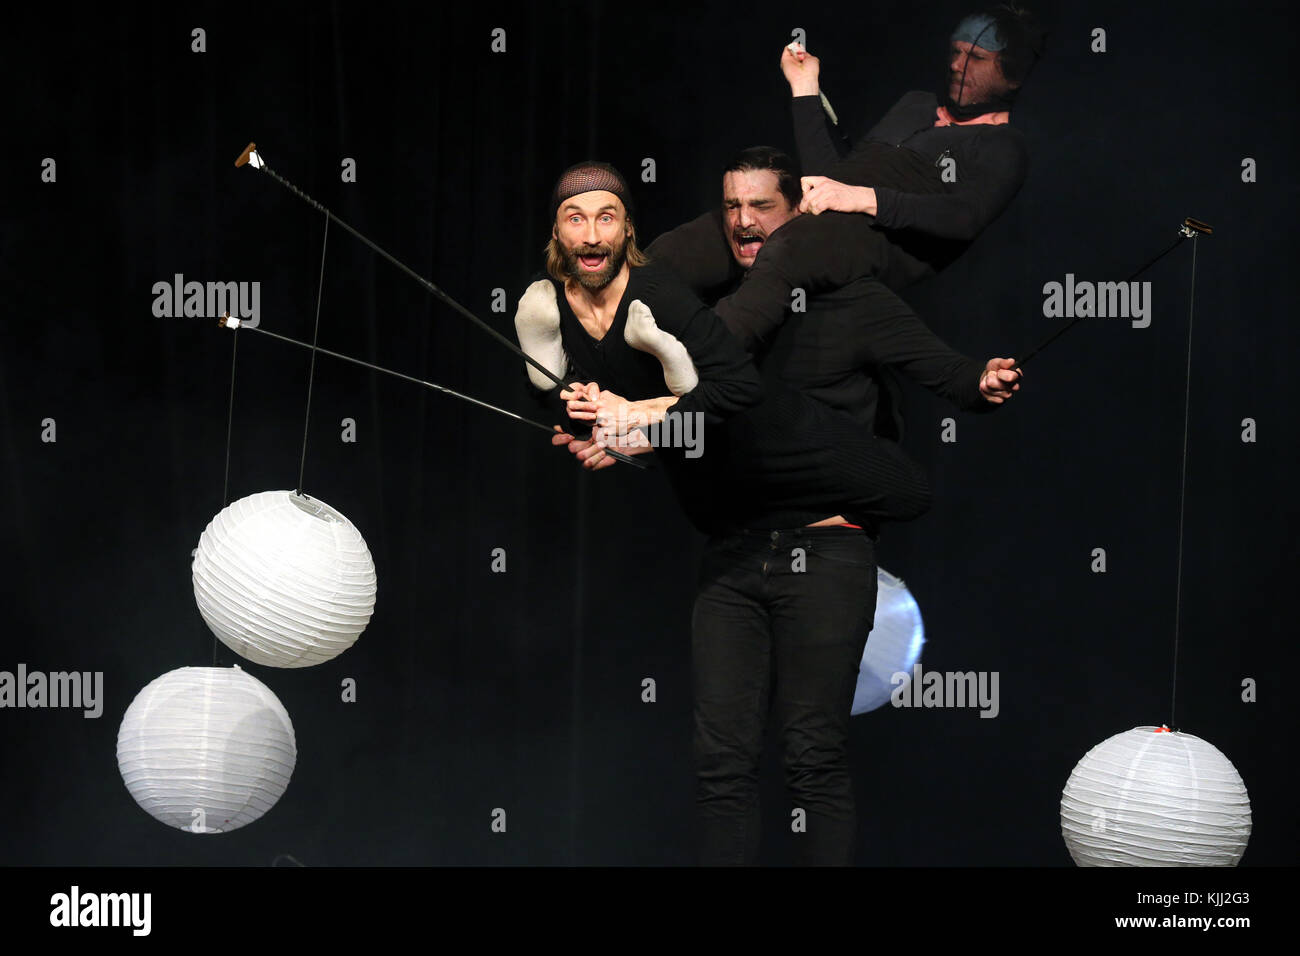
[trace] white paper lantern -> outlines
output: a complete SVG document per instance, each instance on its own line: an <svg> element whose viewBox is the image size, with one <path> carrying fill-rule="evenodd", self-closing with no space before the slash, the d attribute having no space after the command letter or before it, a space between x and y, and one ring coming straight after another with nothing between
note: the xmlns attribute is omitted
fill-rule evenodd
<svg viewBox="0 0 1300 956"><path fill-rule="evenodd" d="M889 700L896 687L891 681L894 674L901 672L909 675L903 685L910 682L914 666L920 658L924 637L924 630L918 605L902 580L878 567L878 588L874 624L864 649L851 714L856 715L878 708Z"/></svg>
<svg viewBox="0 0 1300 956"><path fill-rule="evenodd" d="M1194 735L1153 727L1139 727L1113 736L1091 749L1077 764L1064 788L1061 803L1062 833L1072 858L1078 866L1236 866L1245 850L1251 831L1250 805L1245 785L1231 762L1215 747Z"/></svg>
<svg viewBox="0 0 1300 956"><path fill-rule="evenodd" d="M192 566L194 593L202 618L224 645L252 662L277 667L304 667L330 660L351 646L366 627L373 612L377 587L374 563L360 532L348 519L321 501L285 490L255 494L231 503L211 521L201 536Z"/></svg>
<svg viewBox="0 0 1300 956"><path fill-rule="evenodd" d="M117 757L122 778L137 803L156 819L173 827L199 833L227 832L244 826L265 814L284 793L296 762L296 745L292 722L278 699L264 684L238 668L183 667L160 676L139 692L125 713L118 732Z"/></svg>

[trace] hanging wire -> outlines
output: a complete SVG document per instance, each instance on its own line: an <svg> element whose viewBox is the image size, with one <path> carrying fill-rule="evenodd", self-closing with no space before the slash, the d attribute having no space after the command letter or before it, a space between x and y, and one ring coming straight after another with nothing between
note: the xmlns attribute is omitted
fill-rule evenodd
<svg viewBox="0 0 1300 956"><path fill-rule="evenodd" d="M315 322L312 343L312 353L307 394L299 477L297 489L297 495L301 497L302 493L312 394L319 328L320 313L329 229L329 216L326 215L319 274Z"/></svg>
<svg viewBox="0 0 1300 956"><path fill-rule="evenodd" d="M1188 324L1183 443L1180 486L1179 528L1175 610L1170 726L1176 728L1175 717L1178 649L1180 629L1181 595L1184 543L1186 482L1190 409L1190 393L1194 306L1197 244L1193 236L1192 248L1191 287L1189 297L1189 319Z"/></svg>
<svg viewBox="0 0 1300 956"><path fill-rule="evenodd" d="M231 368L225 458L225 470L221 503L219 510L223 510L229 504L229 483L233 420L233 409L235 393L235 381L237 362L238 325L236 326L232 345ZM218 645L217 634L213 631L212 666L217 666Z"/></svg>

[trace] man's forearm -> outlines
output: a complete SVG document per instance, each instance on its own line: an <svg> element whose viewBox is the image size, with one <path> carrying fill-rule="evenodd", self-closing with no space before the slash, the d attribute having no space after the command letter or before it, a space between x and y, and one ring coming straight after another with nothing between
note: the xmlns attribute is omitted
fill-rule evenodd
<svg viewBox="0 0 1300 956"><path fill-rule="evenodd" d="M639 413L645 416L647 425L654 425L661 424L666 416L667 410L676 404L679 400L677 396L667 396L643 400L630 403L630 409L633 414Z"/></svg>
<svg viewBox="0 0 1300 956"><path fill-rule="evenodd" d="M849 154L849 143L838 142L828 126L820 99L815 88L810 95L802 97L797 95L792 98L793 129L803 175L826 175Z"/></svg>
<svg viewBox="0 0 1300 956"><path fill-rule="evenodd" d="M635 401L624 402L615 407L610 407L598 421L602 423L593 428L593 437L611 443L611 447L620 447L615 443L635 433L638 429L661 425L665 420L668 410L678 403L679 399L675 395Z"/></svg>

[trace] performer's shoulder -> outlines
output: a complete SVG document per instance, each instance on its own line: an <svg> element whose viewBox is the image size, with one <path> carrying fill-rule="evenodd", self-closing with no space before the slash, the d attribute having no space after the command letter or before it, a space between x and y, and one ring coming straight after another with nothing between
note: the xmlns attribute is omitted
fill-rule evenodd
<svg viewBox="0 0 1300 956"><path fill-rule="evenodd" d="M702 241L725 241L724 233L725 229L721 206L715 204L709 210L690 220L659 235L645 250L650 259L665 255L670 259L677 255L690 251L690 247Z"/></svg>
<svg viewBox="0 0 1300 956"><path fill-rule="evenodd" d="M903 94L892 109L897 110L926 110L928 115L933 114L939 105L938 97L933 92L921 90L912 90Z"/></svg>
<svg viewBox="0 0 1300 956"><path fill-rule="evenodd" d="M957 146L971 155L977 154L986 161L999 165L1009 165L1020 166L1028 164L1030 150L1024 132L1008 123L998 124L970 124L957 127Z"/></svg>
<svg viewBox="0 0 1300 956"><path fill-rule="evenodd" d="M985 128L994 136L1003 140L1017 144L1023 147L1026 142L1026 136L1023 130L1009 123L989 125Z"/></svg>
<svg viewBox="0 0 1300 956"><path fill-rule="evenodd" d="M548 283L556 290L557 296L562 290L562 285L553 278L549 274L545 269L539 269L530 276L526 281L523 288L523 294L536 289L540 290L542 288L538 283Z"/></svg>
<svg viewBox="0 0 1300 956"><path fill-rule="evenodd" d="M930 91L918 90L905 92L898 102L899 105L908 104L922 104L931 105L935 108L939 106L936 94Z"/></svg>
<svg viewBox="0 0 1300 956"><path fill-rule="evenodd" d="M1001 154L1006 161L1013 161L1027 165L1029 154L1028 141L1023 131L1008 123L995 125L979 125L979 149L983 152L994 150Z"/></svg>
<svg viewBox="0 0 1300 956"><path fill-rule="evenodd" d="M644 264L630 269L629 288L635 287L639 293L652 294L659 292L670 294L682 292L690 294L690 289L668 262L661 259L651 259Z"/></svg>
<svg viewBox="0 0 1300 956"><path fill-rule="evenodd" d="M672 267L661 261L652 260L644 265L631 268L624 302L629 302L640 299L653 311L659 326L675 333L678 325L706 307L699 297Z"/></svg>

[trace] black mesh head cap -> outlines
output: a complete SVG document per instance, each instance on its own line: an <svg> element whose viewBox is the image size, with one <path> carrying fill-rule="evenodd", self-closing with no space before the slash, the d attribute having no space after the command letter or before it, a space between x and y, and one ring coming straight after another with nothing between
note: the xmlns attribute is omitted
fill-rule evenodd
<svg viewBox="0 0 1300 956"><path fill-rule="evenodd" d="M633 217L633 206L626 182L621 174L612 166L603 162L587 161L572 166L559 176L553 191L551 201L551 213L553 221L563 202L575 196L587 192L601 190L611 192L622 201L629 219Z"/></svg>

